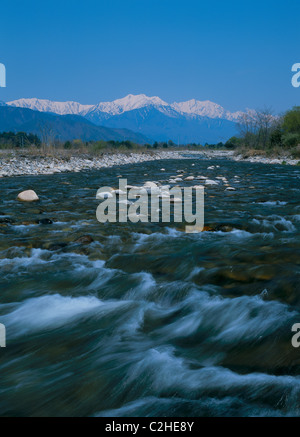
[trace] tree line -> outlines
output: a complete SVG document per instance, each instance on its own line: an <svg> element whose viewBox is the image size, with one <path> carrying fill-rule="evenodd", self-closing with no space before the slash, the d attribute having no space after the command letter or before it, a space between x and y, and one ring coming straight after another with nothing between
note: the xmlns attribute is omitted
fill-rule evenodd
<svg viewBox="0 0 300 437"><path fill-rule="evenodd" d="M33 134L22 132L15 133L13 132L3 132L1 133L0 134L0 148L7 148L5 149L14 148L20 148L24 147L35 146L39 147L41 145L41 141L38 136Z"/></svg>
<svg viewBox="0 0 300 437"><path fill-rule="evenodd" d="M109 150L126 150L159 149L178 147L174 142L170 140L167 142L155 142L151 145L150 143L142 145L128 140L118 141L113 140L85 141L78 139L63 141L53 137L49 140L50 136L45 134L43 130L40 139L37 135L20 132L16 133L10 132L6 132L0 133L0 148L10 149L11 148L27 148L32 146L38 148L42 147L46 149L52 148L55 149L76 150L80 151L83 150L95 152L99 152ZM192 146L198 146L195 144L191 145Z"/></svg>
<svg viewBox="0 0 300 437"><path fill-rule="evenodd" d="M270 110L266 109L261 111L249 110L240 116L237 124L239 132L239 136L230 138L224 145L228 148L236 148L243 147L248 149L265 150L263 151L276 149L288 150L295 154L300 154L300 106L295 106L281 116L274 116Z"/></svg>
<svg viewBox="0 0 300 437"><path fill-rule="evenodd" d="M238 135L231 138L226 142L211 145L205 144L206 147L213 148L218 148L272 151L278 152L287 150L293 155L300 158L300 106L295 106L281 116L274 116L271 110L267 109L261 110L249 110L242 114L237 121ZM41 133L41 138L34 134L22 132L4 132L0 134L0 147L5 149L14 148L40 147L71 150L99 152L116 149L122 150L162 149L183 147L187 149L198 149L203 147L203 145L194 143L185 145L178 145L171 141L155 142L151 144L140 145L128 140L120 141L84 141L77 139L70 141L63 141L53 138L49 142Z"/></svg>

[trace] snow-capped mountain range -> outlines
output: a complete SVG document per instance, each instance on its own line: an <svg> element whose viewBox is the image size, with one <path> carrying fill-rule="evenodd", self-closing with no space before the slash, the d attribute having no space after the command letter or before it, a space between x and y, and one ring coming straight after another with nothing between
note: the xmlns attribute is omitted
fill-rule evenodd
<svg viewBox="0 0 300 437"><path fill-rule="evenodd" d="M22 98L11 102L6 102L7 105L17 107L26 108L42 112L50 112L55 113L61 115L74 114L79 115L82 113L87 112L95 106L93 105L81 105L80 103L68 101L69 102L58 102L42 99L32 98L26 99Z"/></svg>
<svg viewBox="0 0 300 437"><path fill-rule="evenodd" d="M109 102L101 102L95 105L84 105L74 101L58 102L34 98L14 100L5 104L11 107L27 108L36 111L56 114L65 116L70 114L83 117L94 125L120 129L125 128L142 135L154 141L165 141L172 140L177 143L188 143L192 142L209 143L224 141L236 134L236 121L243 112L230 112L219 105L210 101L199 101L194 99L183 102L168 103L156 96L150 97L143 94L135 95L129 94L128 96Z"/></svg>
<svg viewBox="0 0 300 437"><path fill-rule="evenodd" d="M232 112L225 110L222 106L207 100L205 101L199 101L194 99L183 102L175 102L171 104L164 101L157 96L149 97L144 94L134 95L130 94L125 97L109 102L101 102L95 105L83 105L77 102L70 101L64 102L58 102L34 98L14 100L5 104L11 106L27 108L44 112L51 112L62 115L70 114L74 114L86 116L89 113L101 112L112 116L121 114L133 110L151 106L157 108L165 113L174 111L181 114L198 115L203 117L207 117L215 119L224 119L232 121L236 121L243 112Z"/></svg>

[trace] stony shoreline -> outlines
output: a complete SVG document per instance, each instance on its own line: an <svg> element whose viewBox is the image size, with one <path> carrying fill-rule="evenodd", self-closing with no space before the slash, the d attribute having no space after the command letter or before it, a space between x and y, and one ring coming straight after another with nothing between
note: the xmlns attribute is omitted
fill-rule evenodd
<svg viewBox="0 0 300 437"><path fill-rule="evenodd" d="M236 154L236 152L232 150L208 150L203 152L199 151L191 152L194 154L202 154L206 159L221 158L228 159L240 162L262 163L265 164L279 164L296 165L300 162L299 159L292 159L287 156L284 156L276 158L270 157L266 157L261 155L253 156L245 158L242 154Z"/></svg>
<svg viewBox="0 0 300 437"><path fill-rule="evenodd" d="M288 157L276 158L271 158L260 156L256 156L244 158L242 155L237 155L232 158L236 161L244 161L253 163L274 164L275 164L298 165L299 161L299 159L292 159Z"/></svg>
<svg viewBox="0 0 300 437"><path fill-rule="evenodd" d="M27 175L51 175L56 173L75 172L79 172L83 170L93 170L122 165L139 163L158 160L171 159L190 159L183 155L189 153L192 155L200 155L205 159L209 160L215 158L228 159L240 162L243 161L248 162L268 164L278 164L297 165L299 160L286 157L280 158L269 158L261 156L256 156L245 158L241 155L237 155L234 151L211 150L201 151L191 151L183 150L181 151L160 151L140 153L133 153L127 154L123 153L105 154L100 157L80 157L72 156L68 158L62 157L18 157L16 154L10 157L0 157L0 178L7 177Z"/></svg>
<svg viewBox="0 0 300 437"><path fill-rule="evenodd" d="M242 154L236 154L236 152L232 150L207 150L205 151L194 151L190 153L195 154L200 154L207 159L221 158L233 160L239 162L263 163L264 164L274 164L299 165L299 159L293 159L287 156L277 157L279 158L270 157L266 157L261 155L253 156L245 158Z"/></svg>
<svg viewBox="0 0 300 437"><path fill-rule="evenodd" d="M38 157L40 158L26 157L20 158L16 156L8 158L0 158L0 177L6 177L26 175L49 175L57 173L72 172L78 172L84 170L93 170L128 164L140 163L150 161L166 159L183 159L181 153L176 151L161 151L152 153L135 153L125 154L121 153L109 154L105 154L100 157L87 158L83 157L58 158L50 157Z"/></svg>

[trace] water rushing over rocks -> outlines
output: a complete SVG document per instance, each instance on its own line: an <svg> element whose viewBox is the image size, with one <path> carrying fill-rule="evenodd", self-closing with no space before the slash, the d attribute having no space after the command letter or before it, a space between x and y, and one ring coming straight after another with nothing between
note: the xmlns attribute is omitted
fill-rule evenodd
<svg viewBox="0 0 300 437"><path fill-rule="evenodd" d="M186 160L168 159L72 173L4 178L0 180L1 199L0 214L0 322L7 328L7 348L0 348L0 415L43 416L284 416L300 414L299 350L291 346L292 324L300 322L299 268L300 262L300 171L298 167L256 164L211 158L210 163L195 155ZM117 187L120 174L132 185L143 186L148 180L169 185L192 186L199 182L205 185L205 229L199 234L185 234L183 224L140 223L100 224L96 219L97 191L100 186ZM34 189L41 200L33 204L17 202L16 197L22 189ZM205 184L208 179L216 184ZM174 181L179 174L181 181Z"/></svg>

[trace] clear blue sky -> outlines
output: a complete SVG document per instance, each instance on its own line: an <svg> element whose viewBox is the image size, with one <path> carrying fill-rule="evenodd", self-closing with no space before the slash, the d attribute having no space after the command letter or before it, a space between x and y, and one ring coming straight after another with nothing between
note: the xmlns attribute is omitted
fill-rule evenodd
<svg viewBox="0 0 300 437"><path fill-rule="evenodd" d="M0 100L35 97L61 101L72 100L87 104L124 97L128 94L144 93L148 95L157 95L169 102L187 100L193 98L217 102L230 110L270 106L277 112L300 103L300 88L291 87L291 66L300 60L300 0L223 1L179 0L25 0L19 1L9 0L1 3L0 50L0 61L7 67L7 89L0 88Z"/></svg>

